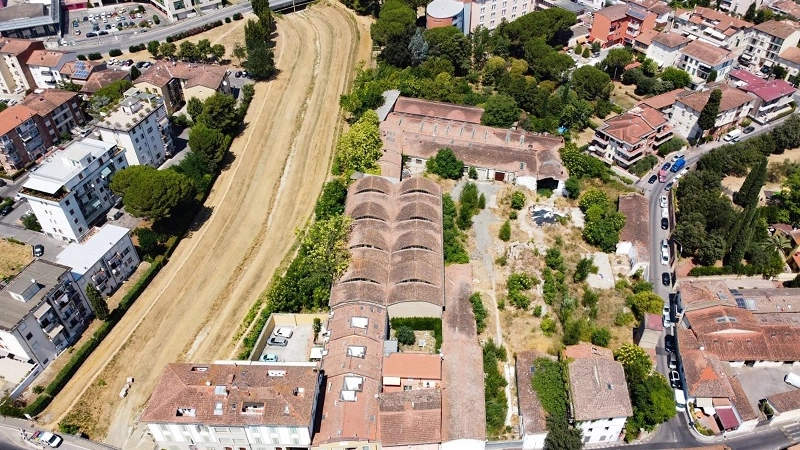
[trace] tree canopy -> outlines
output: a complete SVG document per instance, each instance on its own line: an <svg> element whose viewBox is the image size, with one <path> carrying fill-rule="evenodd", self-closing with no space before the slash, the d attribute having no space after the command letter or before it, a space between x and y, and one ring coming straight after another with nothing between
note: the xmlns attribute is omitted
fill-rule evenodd
<svg viewBox="0 0 800 450"><path fill-rule="evenodd" d="M578 96L586 100L608 99L613 88L610 77L608 74L590 65L586 65L577 69L572 73L571 86L574 89Z"/></svg>
<svg viewBox="0 0 800 450"><path fill-rule="evenodd" d="M196 124L190 129L188 141L188 145L192 152L196 153L204 162L208 170L208 173L212 173L217 169L223 158L230 144L230 137L224 134L219 130L207 127L205 123L201 122Z"/></svg>
<svg viewBox="0 0 800 450"><path fill-rule="evenodd" d="M364 113L358 121L345 133L339 138L336 148L335 162L339 170L345 173L350 170L362 172L376 167L376 162L381 156L382 143L378 127L379 121L377 114L371 110Z"/></svg>
<svg viewBox="0 0 800 450"><path fill-rule="evenodd" d="M381 7L378 18L371 27L370 33L374 41L377 45L384 46L396 38L405 35L408 29L414 26L416 19L416 11L405 2L401 0L386 0Z"/></svg>
<svg viewBox="0 0 800 450"><path fill-rule="evenodd" d="M484 106L484 111L480 122L485 125L503 128L508 128L519 119L520 111L515 100L510 96L502 94L490 96Z"/></svg>
<svg viewBox="0 0 800 450"><path fill-rule="evenodd" d="M719 113L719 109L722 95L722 91L719 89L713 89L710 95L709 99L701 112L700 116L698 119L697 124L700 129L705 131L714 128Z"/></svg>
<svg viewBox="0 0 800 450"><path fill-rule="evenodd" d="M456 180L461 178L463 175L464 165L463 161L459 160L450 148L443 148L438 151L436 156L430 159L426 163L427 171L438 175L444 178Z"/></svg>
<svg viewBox="0 0 800 450"><path fill-rule="evenodd" d="M199 116L197 122L203 124L208 128L218 130L226 134L234 134L240 125L240 120L236 106L236 100L231 96L220 92L216 92L204 101L202 113Z"/></svg>
<svg viewBox="0 0 800 450"><path fill-rule="evenodd" d="M123 169L114 174L110 186L115 195L121 196L128 212L135 217L144 217L156 221L169 217L176 208L190 201L194 194L194 189L191 181L188 177L173 170L158 170L150 166L137 165Z"/></svg>

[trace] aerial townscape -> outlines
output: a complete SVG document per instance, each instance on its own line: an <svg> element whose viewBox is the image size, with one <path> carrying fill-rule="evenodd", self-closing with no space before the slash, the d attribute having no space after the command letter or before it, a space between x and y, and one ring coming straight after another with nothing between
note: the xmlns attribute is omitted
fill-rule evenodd
<svg viewBox="0 0 800 450"><path fill-rule="evenodd" d="M616 449L800 450L800 112L800 2L790 0L274 0L0 0L0 449L133 450L543 450Z"/></svg>

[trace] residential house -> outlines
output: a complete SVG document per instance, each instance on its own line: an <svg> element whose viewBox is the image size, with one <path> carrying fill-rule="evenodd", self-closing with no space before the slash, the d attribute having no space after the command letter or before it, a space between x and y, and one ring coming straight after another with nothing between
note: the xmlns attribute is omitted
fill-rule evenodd
<svg viewBox="0 0 800 450"><path fill-rule="evenodd" d="M640 105L633 108L627 112L608 119L597 129L593 137L590 150L601 156L605 161L614 163L624 167L629 167L672 137L672 128L662 113L646 105Z"/></svg>
<svg viewBox="0 0 800 450"><path fill-rule="evenodd" d="M634 330L634 342L641 347L645 349L655 349L659 342L660 338L664 331L663 320L662 316L658 314L645 313L643 319Z"/></svg>
<svg viewBox="0 0 800 450"><path fill-rule="evenodd" d="M32 0L25 2L4 2L4 7L0 9L0 36L14 38L29 39L55 35L61 31L61 2L57 0Z"/></svg>
<svg viewBox="0 0 800 450"><path fill-rule="evenodd" d="M800 7L797 3L792 0L775 0L766 6L778 15L783 15L792 17L796 20L800 19Z"/></svg>
<svg viewBox="0 0 800 450"><path fill-rule="evenodd" d="M749 32L747 38L747 45L740 60L747 65L754 65L757 67L771 67L778 62L779 56L789 48L796 47L800 41L800 28L797 24L787 20L783 21L770 20L754 26Z"/></svg>
<svg viewBox="0 0 800 450"><path fill-rule="evenodd" d="M40 128L40 133L49 135L50 142L59 142L61 135L69 134L71 130L85 123L86 119L81 107L79 93L58 89L37 89L33 94L29 95L23 100L22 104L34 111L40 119L38 123L44 123L44 129Z"/></svg>
<svg viewBox="0 0 800 450"><path fill-rule="evenodd" d="M89 75L86 81L81 88L80 92L90 96L100 89L120 80L124 80L131 81L130 72L122 69L107 69L109 70L94 71Z"/></svg>
<svg viewBox="0 0 800 450"><path fill-rule="evenodd" d="M118 201L109 188L110 177L116 171L128 166L123 149L112 143L91 139L85 139L72 143L64 149L48 156L44 162L32 170L20 193L28 202L43 229L44 233L50 237L76 243L88 232L93 224L102 219L104 214Z"/></svg>
<svg viewBox="0 0 800 450"><path fill-rule="evenodd" d="M650 256L650 240L649 233L650 227L649 214L650 210L648 200L645 196L638 193L620 194L618 205L618 210L627 218L620 234L619 242L616 246L616 253L627 257L630 262L629 274L633 275L641 270L645 279L649 278Z"/></svg>
<svg viewBox="0 0 800 450"><path fill-rule="evenodd" d="M93 73L99 72L107 69L107 66L105 62L93 61L86 61L77 60L68 62L61 68L60 73L62 77L70 82L80 86L82 86L86 84Z"/></svg>
<svg viewBox="0 0 800 450"><path fill-rule="evenodd" d="M673 110L673 107L679 97L691 94L693 91L685 89L677 89L644 99L638 105L645 105L655 109L664 114L666 118L671 118Z"/></svg>
<svg viewBox="0 0 800 450"><path fill-rule="evenodd" d="M230 86L226 67L216 65L166 61L162 60L157 62L140 76L135 82L135 87L141 91L158 95L163 97L168 113L172 114L181 109L186 101L190 98L196 98L204 100L217 92L230 93Z"/></svg>
<svg viewBox="0 0 800 450"><path fill-rule="evenodd" d="M224 450L230 448L234 441L239 448L253 449L273 447L309 448L314 430L314 424L324 377L313 363L294 363L289 365L263 364L235 361L210 364L172 363L166 366L156 387L142 414L140 421L146 424L151 435L159 447L186 450L197 449L196 443L202 442L203 449Z"/></svg>
<svg viewBox="0 0 800 450"><path fill-rule="evenodd" d="M544 442L548 433L546 421L547 414L542 405L537 393L532 387L531 380L534 373L534 361L538 358L556 359L552 356L534 351L523 351L517 353L515 362L517 387L518 406L520 422L519 426L522 439L522 449L527 450L543 450Z"/></svg>
<svg viewBox="0 0 800 450"><path fill-rule="evenodd" d="M142 94L136 88L131 88L116 108L108 112L96 126L102 140L114 143L124 150L128 165L147 165L158 168L165 162L167 157L172 155L174 148L172 140L169 121L163 99L154 94Z"/></svg>
<svg viewBox="0 0 800 450"><path fill-rule="evenodd" d="M673 10L668 3L660 0L626 0L623 2L631 5L635 5L645 9L650 12L654 13L656 15L655 24L655 30L663 30L668 24L673 14Z"/></svg>
<svg viewBox="0 0 800 450"><path fill-rule="evenodd" d="M785 423L796 422L800 419L800 389L792 389L792 390L772 395L766 398L766 403L772 410L773 416L770 421L770 425Z"/></svg>
<svg viewBox="0 0 800 450"><path fill-rule="evenodd" d="M479 180L492 180L522 185L534 190L538 187L560 191L567 177L567 173L561 162L558 150L563 146L563 139L556 136L490 127L479 125L483 112L481 108L399 97L388 107L384 105L383 112L386 118L380 125L385 152L378 163L381 168L381 175L390 180L397 180L426 171L426 161L436 156L440 148L449 147L465 165L476 169Z"/></svg>
<svg viewBox="0 0 800 450"><path fill-rule="evenodd" d="M729 50L736 56L741 55L746 42L746 33L754 24L710 8L699 6L690 11L676 12L671 30L674 33L679 33L687 37L704 41L721 48Z"/></svg>
<svg viewBox="0 0 800 450"><path fill-rule="evenodd" d="M628 417L633 415L628 389L622 364L610 358L596 357L578 358L568 363L568 371L572 418L575 422L575 426L581 431L584 444L592 444L600 442L615 442L620 439Z"/></svg>
<svg viewBox="0 0 800 450"><path fill-rule="evenodd" d="M150 0L150 4L157 8L171 21L175 21L193 17L221 8L223 4L222 0L194 0L190 1L184 0Z"/></svg>
<svg viewBox="0 0 800 450"><path fill-rule="evenodd" d="M743 91L754 93L756 97L748 115L759 124L765 124L779 116L791 112L793 99L796 89L789 83L781 79L766 80L751 73L743 70L732 71L730 76L731 82Z"/></svg>
<svg viewBox="0 0 800 450"><path fill-rule="evenodd" d="M39 118L35 111L23 105L18 104L10 107L0 112L0 163L6 173L12 173L23 169L27 163L43 154L52 141L49 135L40 133L39 124Z"/></svg>
<svg viewBox="0 0 800 450"><path fill-rule="evenodd" d="M378 419L379 429L379 440L383 449L420 449L439 448L442 438L442 391L438 389L425 389L382 393L378 399L379 415Z"/></svg>
<svg viewBox="0 0 800 450"><path fill-rule="evenodd" d="M47 89L54 88L63 83L69 82L69 77L61 75L61 71L65 64L77 60L75 52L65 52L50 50L34 50L26 61L34 82L39 89Z"/></svg>
<svg viewBox="0 0 800 450"><path fill-rule="evenodd" d="M742 91L726 84L707 85L706 90L693 93L677 98L673 110L670 122L674 127L675 133L687 139L697 139L703 135L704 131L699 128L697 124L701 112L707 103L713 90L718 88L722 93L718 115L714 127L708 132L715 136L740 123L747 117L756 98L754 94Z"/></svg>
<svg viewBox="0 0 800 450"><path fill-rule="evenodd" d="M0 38L0 92L8 94L28 91L35 83L26 62L32 53L37 50L44 50L44 42L25 39L9 38Z"/></svg>
<svg viewBox="0 0 800 450"><path fill-rule="evenodd" d="M78 288L84 293L87 284L92 284L102 293L107 296L112 294L126 281L139 265L140 259L131 240L128 229L110 224L106 224L96 230L80 243L72 243L57 255L56 259L57 263L71 268L71 274Z"/></svg>
<svg viewBox="0 0 800 450"><path fill-rule="evenodd" d="M426 389L439 389L441 385L441 356L433 354L406 352L400 353L391 353L384 355L382 365L382 376L383 392L387 393L396 392L403 392ZM430 339L435 339L431 334Z"/></svg>
<svg viewBox="0 0 800 450"><path fill-rule="evenodd" d="M786 68L788 72L789 80L793 80L796 82L800 73L800 48L796 47L789 47L778 55L777 63Z"/></svg>
<svg viewBox="0 0 800 450"><path fill-rule="evenodd" d="M646 30L638 34L638 36L633 40L632 45L633 50L641 53L646 54L649 48L652 44L653 39L660 33L654 29L651 30Z"/></svg>
<svg viewBox="0 0 800 450"><path fill-rule="evenodd" d="M651 43L646 50L646 56L654 60L660 67L664 68L674 66L679 56L679 52L688 45L691 40L683 35L676 32L662 32L651 38Z"/></svg>
<svg viewBox="0 0 800 450"><path fill-rule="evenodd" d="M656 15L637 5L623 4L617 4L598 10L594 15L589 41L598 42L604 47L620 44L632 44L634 39L643 31L653 29L655 25Z"/></svg>
<svg viewBox="0 0 800 450"><path fill-rule="evenodd" d="M694 40L678 51L678 57L676 61L676 66L681 69L689 73L692 77L692 85L694 89L703 85L706 81L711 82L718 80L724 80L732 68L735 60L735 56L731 51L700 40Z"/></svg>
<svg viewBox="0 0 800 450"><path fill-rule="evenodd" d="M70 268L40 259L36 259L21 270L0 292L0 344L0 371L7 377L12 373L18 373L19 377L10 381L15 385L29 382L56 359L61 352L78 339L92 314L92 310L84 294L70 276Z"/></svg>

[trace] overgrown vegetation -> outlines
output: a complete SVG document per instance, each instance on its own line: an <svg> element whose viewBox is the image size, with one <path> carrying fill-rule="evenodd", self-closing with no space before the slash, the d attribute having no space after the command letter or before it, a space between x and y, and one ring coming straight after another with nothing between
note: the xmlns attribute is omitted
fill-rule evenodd
<svg viewBox="0 0 800 450"><path fill-rule="evenodd" d="M548 435L544 444L544 449L576 450L582 448L582 438L580 430L571 427L567 421L568 398L567 389L566 369L564 363L546 358L536 358L533 363L534 371L530 381L547 415L547 423Z"/></svg>
<svg viewBox="0 0 800 450"><path fill-rule="evenodd" d="M480 293L475 292L470 296L470 300L472 307L473 312L475 316L477 331L478 334L482 333L486 327L486 323L485 323L488 313L483 304L482 299Z"/></svg>
<svg viewBox="0 0 800 450"><path fill-rule="evenodd" d="M488 340L483 346L483 366L485 385L485 402L487 435L490 437L500 435L504 428L507 409L507 399L504 388L507 384L506 380L500 369L500 363L506 361L507 356L505 347L496 345L493 340Z"/></svg>
<svg viewBox="0 0 800 450"><path fill-rule="evenodd" d="M445 264L464 264L469 262L469 256L465 248L466 234L459 229L456 224L457 208L455 203L450 195L446 193L442 195L443 221L443 251Z"/></svg>
<svg viewBox="0 0 800 450"><path fill-rule="evenodd" d="M586 224L583 233L584 240L590 244L595 245L607 253L614 252L619 239L620 232L624 226L626 218L623 214L617 211L615 204L611 202L605 192L598 189L589 189L581 195L579 203L580 209L584 212Z"/></svg>
<svg viewBox="0 0 800 450"><path fill-rule="evenodd" d="M436 156L430 159L426 163L426 168L428 172L438 175L443 178L456 180L461 178L463 175L464 163L456 157L453 151L449 148L443 148L438 151ZM477 178L477 171L474 177ZM470 169L473 171L476 169L472 168Z"/></svg>
<svg viewBox="0 0 800 450"><path fill-rule="evenodd" d="M442 321L440 318L430 317L396 317L390 319L390 325L392 329L397 330L404 328L408 328L415 331L430 331L435 339L436 346L434 350L438 352L441 348L442 342Z"/></svg>

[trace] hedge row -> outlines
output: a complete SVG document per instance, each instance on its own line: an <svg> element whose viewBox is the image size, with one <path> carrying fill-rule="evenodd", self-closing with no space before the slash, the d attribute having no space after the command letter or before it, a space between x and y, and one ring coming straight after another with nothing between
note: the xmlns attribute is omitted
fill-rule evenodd
<svg viewBox="0 0 800 450"><path fill-rule="evenodd" d="M436 350L439 351L442 344L442 322L440 318L426 317L398 317L390 319L391 328L396 330L401 327L407 327L417 331L432 331L436 341Z"/></svg>
<svg viewBox="0 0 800 450"><path fill-rule="evenodd" d="M694 267L689 271L688 275L697 277L704 276L732 275L733 274L749 276L754 276L759 274L758 268L750 265L744 265L739 267L738 271L730 266L719 267L713 266L708 267L704 266L698 266Z"/></svg>
<svg viewBox="0 0 800 450"><path fill-rule="evenodd" d="M133 45L129 46L129 51L130 53L134 53L142 51L146 49L146 45L142 43L143 44Z"/></svg>
<svg viewBox="0 0 800 450"><path fill-rule="evenodd" d="M182 39L193 36L200 33L213 29L222 25L223 24L222 20L217 20L217 21L193 28L189 30L170 35L166 37L166 42L170 43L174 41Z"/></svg>

